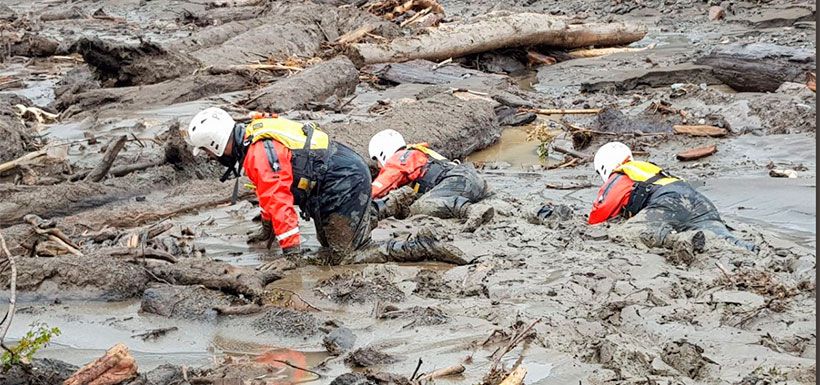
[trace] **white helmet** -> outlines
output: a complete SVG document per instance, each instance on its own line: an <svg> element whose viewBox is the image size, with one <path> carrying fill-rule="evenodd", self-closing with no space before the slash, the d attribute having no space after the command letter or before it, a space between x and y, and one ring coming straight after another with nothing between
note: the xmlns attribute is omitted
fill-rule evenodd
<svg viewBox="0 0 820 385"><path fill-rule="evenodd" d="M406 142L400 133L391 129L386 129L375 134L371 139L369 143L369 153L370 157L378 161L380 166L384 166L388 158L401 148L406 146Z"/></svg>
<svg viewBox="0 0 820 385"><path fill-rule="evenodd" d="M225 111L219 108L212 107L201 111L193 117L184 135L186 142L193 147L193 156L200 154L203 147L209 150L218 157L223 155L226 146L233 133L235 122L233 118Z"/></svg>
<svg viewBox="0 0 820 385"><path fill-rule="evenodd" d="M633 159L632 153L628 146L620 142L610 142L600 147L594 157L594 164L595 170L602 178L604 182L606 182L613 170L625 163Z"/></svg>

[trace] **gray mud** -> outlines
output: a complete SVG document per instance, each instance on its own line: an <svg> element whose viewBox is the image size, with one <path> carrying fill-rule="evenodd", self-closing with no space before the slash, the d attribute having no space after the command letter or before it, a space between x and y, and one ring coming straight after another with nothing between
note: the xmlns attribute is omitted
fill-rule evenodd
<svg viewBox="0 0 820 385"><path fill-rule="evenodd" d="M628 21L648 25L648 36L630 47L644 50L575 60L549 47L529 47L557 59L554 65L531 66L524 50L490 52L446 63L408 62L353 69L331 42L368 22L375 27L363 41L376 42L410 32L357 7L314 2L277 2L245 7L212 8L205 4L164 0L95 2L80 0L67 7L45 1L1 2L0 16L12 30L3 41L17 50L0 65L0 162L12 160L51 142L67 149L3 174L0 195L1 230L17 262L18 308L6 342L16 343L36 321L61 328L62 334L35 357L65 362L35 360L38 374L2 373L0 383L56 383L118 342L127 343L141 370L133 384L166 384L187 376L201 382L228 383L253 379L275 383L358 384L405 383L421 360L420 374L462 363L465 373L435 382L480 383L513 334L535 321L531 337L499 360L508 369L519 361L527 369L526 384L623 383L716 384L813 383L816 378L816 137L816 95L805 86L805 72L815 69L814 4L798 1L724 2L725 20L709 21L709 4L694 0L625 2L441 0L448 22L489 16L490 11L545 12L583 22ZM409 142L426 142L448 157L474 163L491 186L495 218L472 233L460 233L461 223L422 216L383 220L372 234L376 241L413 233L423 226L433 226L475 260L471 265L455 266L434 263L357 266L306 266L270 274L253 269L278 257L278 251L245 243L258 211L253 194L240 187L240 203L230 206L233 183L218 183L221 166L192 156L179 136L168 135L204 107L222 106L238 117L247 115L247 107L276 109L290 119L318 122L330 135L364 155L370 135L387 127L401 131ZM706 250L683 267L668 262L669 252L619 242L619 225L588 226L585 219L600 183L589 163L574 161L552 148L541 158L529 134L540 127L558 135L552 144L588 152L615 138L643 152L637 158L660 164L709 196L739 237L762 245L756 256L708 236ZM98 165L109 139L120 134L130 138L111 168L155 161L157 165L97 182L68 182ZM20 220L31 212L50 220L85 254L76 257ZM713 124L730 130L725 138L692 138L669 133L674 124ZM601 115L517 116L516 108L607 108ZM55 124L20 119L11 107L16 103L62 113ZM223 71L229 65L292 63L304 71ZM719 152L691 163L676 160L677 152L714 144ZM726 77L739 57L745 57L744 82L757 82L752 90ZM319 248L311 222L300 222L306 249ZM570 126L594 130L584 146L574 147ZM133 256L143 251L170 253L176 264ZM720 55L749 45L768 49L756 56ZM562 208L543 221L534 216L545 203ZM771 168L796 170L797 178L770 178ZM286 365L283 359L322 373L322 378ZM221 314L230 307L256 310L253 314ZM304 91L298 87L307 74L318 80ZM256 106L247 102L270 91ZM106 17L91 17L101 6Z"/></svg>

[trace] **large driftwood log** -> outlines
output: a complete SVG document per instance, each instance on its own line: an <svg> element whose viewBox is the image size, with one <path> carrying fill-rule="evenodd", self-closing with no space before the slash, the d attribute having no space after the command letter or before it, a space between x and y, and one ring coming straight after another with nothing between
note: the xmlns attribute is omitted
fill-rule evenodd
<svg viewBox="0 0 820 385"><path fill-rule="evenodd" d="M423 35L397 38L386 44L352 44L349 50L349 56L358 65L404 61L416 59L439 60L511 47L542 45L565 48L576 48L592 46L602 47L628 44L642 39L647 31L644 25L619 23L599 24L567 24L564 20L550 15L531 13L522 13L510 15L484 18L472 23L443 25Z"/></svg>
<svg viewBox="0 0 820 385"><path fill-rule="evenodd" d="M109 142L105 153L102 160L85 178L86 181L97 182L101 181L106 176L118 154L124 146L127 139L127 135L123 135L113 138Z"/></svg>
<svg viewBox="0 0 820 385"><path fill-rule="evenodd" d="M358 82L358 71L351 61L343 56L335 58L318 64L300 73L274 83L258 92L247 104L250 109L260 110L272 112L281 112L296 109L305 108L309 102L320 102L332 95L342 97L353 93Z"/></svg>
<svg viewBox="0 0 820 385"><path fill-rule="evenodd" d="M746 45L732 45L717 49L708 55L698 59L696 63L712 67L712 71L715 77L735 90L743 92L775 92L783 82L801 82L805 79L806 73L815 70L815 50L796 48L764 43L754 43Z"/></svg>

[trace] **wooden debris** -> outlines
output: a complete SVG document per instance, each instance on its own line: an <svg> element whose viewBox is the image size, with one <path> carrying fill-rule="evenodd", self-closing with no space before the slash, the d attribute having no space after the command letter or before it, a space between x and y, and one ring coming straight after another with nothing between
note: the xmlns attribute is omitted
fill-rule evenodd
<svg viewBox="0 0 820 385"><path fill-rule="evenodd" d="M557 63L557 59L551 56L546 55L533 51L528 51L527 53L528 65L530 66L551 65Z"/></svg>
<svg viewBox="0 0 820 385"><path fill-rule="evenodd" d="M566 190L571 190L588 188L595 187L592 183L568 184L547 183L545 186L547 189Z"/></svg>
<svg viewBox="0 0 820 385"><path fill-rule="evenodd" d="M208 73L212 75L216 75L257 71L288 71L286 72L294 71L298 72L304 70L301 67L278 64L245 64L241 65L212 66L207 68Z"/></svg>
<svg viewBox="0 0 820 385"><path fill-rule="evenodd" d="M50 240L66 250L70 253L79 256L83 256L83 253L79 251L79 246L77 245L69 238L52 222L46 221L34 214L28 214L23 217L24 221L30 224L35 232L40 235L45 235Z"/></svg>
<svg viewBox="0 0 820 385"><path fill-rule="evenodd" d="M143 341L154 340L165 335L170 332L178 330L178 327L175 326L163 328L153 329L143 333L132 335L132 337L140 337Z"/></svg>
<svg viewBox="0 0 820 385"><path fill-rule="evenodd" d="M806 79L806 84L809 89L814 92L816 92L816 74L812 72L808 72L806 75L807 81Z"/></svg>
<svg viewBox="0 0 820 385"><path fill-rule="evenodd" d="M795 170L787 169L773 169L769 171L769 175L770 177L781 178L797 178L798 176L797 172Z"/></svg>
<svg viewBox="0 0 820 385"><path fill-rule="evenodd" d="M205 4L206 9L220 8L227 7L239 7L256 6L262 4L264 0L215 0Z"/></svg>
<svg viewBox="0 0 820 385"><path fill-rule="evenodd" d="M569 149L564 148L559 146L554 146L551 148L557 152L572 156L578 158L582 160L588 160L592 159L592 155L586 154L575 150Z"/></svg>
<svg viewBox="0 0 820 385"><path fill-rule="evenodd" d="M649 46L640 48L621 47L601 48L580 49L571 51L567 54L574 59L583 58L588 58L604 56L620 53L640 52L649 49L654 48L654 44Z"/></svg>
<svg viewBox="0 0 820 385"><path fill-rule="evenodd" d="M528 108L520 108L519 111L524 112L530 112L535 113L541 115L547 115L562 114L566 115L575 114L596 114L600 113L602 109L550 109Z"/></svg>
<svg viewBox="0 0 820 385"><path fill-rule="evenodd" d="M729 131L724 128L717 127L708 125L674 125L673 127L675 134L682 134L691 136L702 137L706 136L711 137L722 137L727 135Z"/></svg>
<svg viewBox="0 0 820 385"><path fill-rule="evenodd" d="M118 154L124 146L127 139L127 135L122 135L111 139L107 146L108 146L102 160L85 178L86 181L99 182L106 176Z"/></svg>
<svg viewBox="0 0 820 385"><path fill-rule="evenodd" d="M20 157L14 160L10 161L0 164L0 173L13 169L32 160L36 159L42 156L46 155L47 151L44 149L32 152L31 152Z"/></svg>
<svg viewBox="0 0 820 385"><path fill-rule="evenodd" d="M438 13L444 13L443 7L435 0L408 0L404 1L396 0L379 0L366 5L365 9L369 12L382 17L387 20L394 20L411 11L416 11L417 13L429 9L427 12Z"/></svg>
<svg viewBox="0 0 820 385"><path fill-rule="evenodd" d="M690 161L700 159L711 155L717 152L717 148L716 145L711 145L709 146L701 147L681 152L676 155L677 159L681 161Z"/></svg>
<svg viewBox="0 0 820 385"><path fill-rule="evenodd" d="M368 23L354 30L348 32L336 39L333 44L336 45L346 45L351 44L357 42L378 27L378 25L374 23Z"/></svg>
<svg viewBox="0 0 820 385"><path fill-rule="evenodd" d="M17 268L14 257L10 252L8 248L2 233L0 233L0 248L6 258L0 264L3 267L1 271L5 271L6 267L10 268L9 295L9 305L4 316L0 322L0 346L5 347L5 337L10 327L15 313L16 301L16 290Z"/></svg>
<svg viewBox="0 0 820 385"><path fill-rule="evenodd" d="M418 383L425 383L431 380L443 377L455 375L463 373L465 371L465 367L460 364L455 365L436 370L432 372L425 374L421 375L417 380Z"/></svg>
<svg viewBox="0 0 820 385"><path fill-rule="evenodd" d="M527 372L523 366L520 365L514 369L499 385L520 385L522 384Z"/></svg>
<svg viewBox="0 0 820 385"><path fill-rule="evenodd" d="M129 174L133 172L145 170L151 168L160 166L166 163L165 159L160 160L156 160L124 165L113 167L109 170L108 174L118 178ZM83 180L91 171L84 171L73 175L70 179L72 181Z"/></svg>
<svg viewBox="0 0 820 385"><path fill-rule="evenodd" d="M562 48L577 48L591 46L602 46L625 45L641 39L646 35L646 28L642 25L618 23L602 24L568 24L562 19L549 15L533 13L521 13L482 19L471 23L457 23L441 25L437 28L429 30L427 34L397 38L386 44L368 44L360 43L351 45L348 51L350 58L359 66L378 63L425 59L435 61L505 48L536 45L546 45Z"/></svg>
<svg viewBox="0 0 820 385"><path fill-rule="evenodd" d="M159 260L171 263L177 263L177 259L171 254L161 250L150 248L131 248L128 247L124 248L115 248L104 251L113 256L129 256L137 258L152 259Z"/></svg>
<svg viewBox="0 0 820 385"><path fill-rule="evenodd" d="M62 385L113 385L121 383L136 376L137 374L137 365L135 360L128 350L126 346L122 344L117 344L107 351L104 356L84 366L65 381Z"/></svg>
<svg viewBox="0 0 820 385"><path fill-rule="evenodd" d="M48 123L53 123L57 121L59 115L47 112L39 108L35 107L27 107L21 104L14 105L17 110L17 114L24 119L30 121L35 121L41 124Z"/></svg>

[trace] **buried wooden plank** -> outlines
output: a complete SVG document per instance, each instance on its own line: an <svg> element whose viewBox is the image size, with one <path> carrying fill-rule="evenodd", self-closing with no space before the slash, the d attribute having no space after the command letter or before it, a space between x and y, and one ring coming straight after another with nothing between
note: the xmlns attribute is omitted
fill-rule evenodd
<svg viewBox="0 0 820 385"><path fill-rule="evenodd" d="M728 130L724 128L717 127L708 125L674 125L673 127L675 134L682 134L692 136L702 137L706 136L713 137L722 137L728 135Z"/></svg>
<svg viewBox="0 0 820 385"><path fill-rule="evenodd" d="M700 147L684 151L676 154L677 159L681 161L691 161L703 158L711 155L717 152L717 148L716 145L710 145L708 146Z"/></svg>

